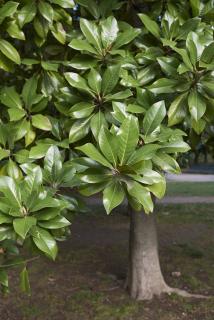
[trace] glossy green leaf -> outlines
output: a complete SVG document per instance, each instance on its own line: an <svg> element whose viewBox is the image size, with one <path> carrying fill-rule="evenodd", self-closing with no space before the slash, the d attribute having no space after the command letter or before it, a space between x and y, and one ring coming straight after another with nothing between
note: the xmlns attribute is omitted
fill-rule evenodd
<svg viewBox="0 0 214 320"><path fill-rule="evenodd" d="M47 221L39 222L39 226L46 229L51 229L51 230L63 228L68 226L72 224L65 218L61 216L59 216Z"/></svg>
<svg viewBox="0 0 214 320"><path fill-rule="evenodd" d="M122 186L121 186L120 182L115 181L105 188L103 192L103 204L108 215L115 207L116 207L120 205L123 201L125 196L125 193Z"/></svg>
<svg viewBox="0 0 214 320"><path fill-rule="evenodd" d="M99 146L103 154L109 162L113 164L114 167L116 167L117 163L117 147L118 149L117 141L116 137L111 134L106 128L102 128L99 135L98 139L99 143Z"/></svg>
<svg viewBox="0 0 214 320"><path fill-rule="evenodd" d="M88 41L91 44L100 52L102 51L101 40L100 32L99 31L98 27L95 22L89 21L85 19L81 18L80 21L80 26L81 30Z"/></svg>
<svg viewBox="0 0 214 320"><path fill-rule="evenodd" d="M29 278L27 268L25 267L20 274L20 287L22 291L28 294L32 293L31 292Z"/></svg>
<svg viewBox="0 0 214 320"><path fill-rule="evenodd" d="M65 73L65 75L66 79L72 87L83 90L90 93L91 91L85 79L78 74L76 73L70 72Z"/></svg>
<svg viewBox="0 0 214 320"><path fill-rule="evenodd" d="M157 23L148 16L149 15L143 14L139 14L139 16L141 20L145 26L147 30L153 34L156 38L160 39L160 29Z"/></svg>
<svg viewBox="0 0 214 320"><path fill-rule="evenodd" d="M105 158L96 148L93 144L89 143L88 143L84 145L76 148L82 152L90 158L96 161L102 165L111 169L113 168L109 161L105 159Z"/></svg>
<svg viewBox="0 0 214 320"><path fill-rule="evenodd" d="M48 2L41 0L39 0L38 4L38 8L41 15L50 23L52 23L54 15L54 11L52 7Z"/></svg>
<svg viewBox="0 0 214 320"><path fill-rule="evenodd" d="M120 161L120 165L124 165L134 151L138 143L139 137L139 126L137 118L131 115L129 115L124 121L122 124L118 133L118 156Z"/></svg>
<svg viewBox="0 0 214 320"><path fill-rule="evenodd" d="M166 110L164 101L159 101L151 106L149 110L145 113L145 116L143 120L143 124L144 134L147 135L151 134L161 123L166 115Z"/></svg>
<svg viewBox="0 0 214 320"><path fill-rule="evenodd" d="M34 217L26 216L22 218L13 219L13 226L15 231L21 238L25 239L26 237L26 236L31 228L36 225L36 219Z"/></svg>
<svg viewBox="0 0 214 320"><path fill-rule="evenodd" d="M78 39L74 39L69 43L69 47L70 47L76 50L83 51L87 51L93 54L97 54L97 52L86 40Z"/></svg>
<svg viewBox="0 0 214 320"><path fill-rule="evenodd" d="M101 75L93 68L92 68L88 76L88 83L91 89L99 95L101 90L101 86L102 80Z"/></svg>
<svg viewBox="0 0 214 320"><path fill-rule="evenodd" d="M0 190L5 196L10 202L11 200L11 206L19 208L21 208L21 196L20 191L18 187L12 178L5 176L0 176Z"/></svg>
<svg viewBox="0 0 214 320"><path fill-rule="evenodd" d="M31 233L33 241L38 248L40 250L45 253L48 257L53 259L54 261L55 259L57 254L57 250L58 251L56 242L52 235L47 231L39 227L35 226L34 226L31 231Z"/></svg>
<svg viewBox="0 0 214 320"><path fill-rule="evenodd" d="M80 140L85 137L89 133L90 127L90 119L92 118L88 118L86 119L81 120L83 119L78 120L74 123L70 129L69 136L69 142L72 143L73 143Z"/></svg>
<svg viewBox="0 0 214 320"><path fill-rule="evenodd" d="M180 173L180 168L178 164L174 158L169 155L160 152L154 156L152 160L155 164L155 165L159 167L164 171L171 173L176 173L176 174Z"/></svg>
<svg viewBox="0 0 214 320"><path fill-rule="evenodd" d="M169 126L172 126L179 123L185 118L186 114L185 105L186 104L187 92L176 97L174 101L172 102L168 111L168 122Z"/></svg>
<svg viewBox="0 0 214 320"><path fill-rule="evenodd" d="M9 59L17 64L20 64L21 62L20 56L18 52L14 46L13 46L7 41L3 39L0 39L0 51Z"/></svg>
<svg viewBox="0 0 214 320"><path fill-rule="evenodd" d="M103 46L108 49L111 44L116 40L119 29L118 26L117 21L113 16L109 17L101 23L101 37Z"/></svg>
<svg viewBox="0 0 214 320"><path fill-rule="evenodd" d="M84 102L80 102L72 106L69 111L69 115L73 118L78 119L85 118L91 115L91 113L94 111L95 107L96 106L91 103Z"/></svg>
<svg viewBox="0 0 214 320"><path fill-rule="evenodd" d="M154 207L153 204L151 196L149 190L141 185L140 183L136 182L132 182L127 184L127 188L129 195L138 201L143 207L146 213L152 212Z"/></svg>
<svg viewBox="0 0 214 320"><path fill-rule="evenodd" d="M32 125L37 128L45 131L50 131L52 129L52 125L48 117L44 116L41 114L36 114L38 115L33 115L32 118Z"/></svg>
<svg viewBox="0 0 214 320"><path fill-rule="evenodd" d="M103 75L102 82L102 93L105 95L112 92L112 91L115 87L117 84L119 80L120 69L120 65L110 65L106 70Z"/></svg>
<svg viewBox="0 0 214 320"><path fill-rule="evenodd" d="M190 93L188 97L188 103L190 112L194 120L197 121L202 118L206 110L206 103L202 96L194 89L193 89Z"/></svg>

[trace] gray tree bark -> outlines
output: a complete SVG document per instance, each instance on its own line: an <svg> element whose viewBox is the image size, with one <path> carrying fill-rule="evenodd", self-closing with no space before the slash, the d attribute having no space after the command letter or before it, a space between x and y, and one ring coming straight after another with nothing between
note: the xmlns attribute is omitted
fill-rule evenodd
<svg viewBox="0 0 214 320"><path fill-rule="evenodd" d="M159 261L157 233L156 227L155 214L153 213L146 215L143 211L139 212L130 209L130 228L129 251L129 267L127 281L127 287L132 297L138 300L151 300L155 295L159 296L162 292L168 292L168 287L165 282L162 274Z"/></svg>
<svg viewBox="0 0 214 320"><path fill-rule="evenodd" d="M132 298L139 300L150 300L155 296L159 296L163 293L169 293L167 294L175 293L183 297L198 298L202 299L210 297L197 294L191 294L183 290L176 288L172 288L167 285L163 277L159 261L157 233L155 213L145 214L143 211L139 212L130 209L130 228L129 251L129 262L128 273L126 282L126 286Z"/></svg>

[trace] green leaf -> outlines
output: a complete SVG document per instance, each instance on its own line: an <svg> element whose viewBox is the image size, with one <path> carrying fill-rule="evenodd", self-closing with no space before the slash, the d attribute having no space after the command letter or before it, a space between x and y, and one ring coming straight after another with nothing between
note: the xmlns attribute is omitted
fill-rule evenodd
<svg viewBox="0 0 214 320"><path fill-rule="evenodd" d="M189 145L183 141L172 141L174 142L165 143L162 145L160 145L160 150L165 152L168 153L177 153L175 152L183 153L189 151L190 149Z"/></svg>
<svg viewBox="0 0 214 320"><path fill-rule="evenodd" d="M99 146L103 154L109 162L113 164L114 167L116 167L117 163L117 149L118 147L116 138L105 128L102 128L99 135L98 139L99 143Z"/></svg>
<svg viewBox="0 0 214 320"><path fill-rule="evenodd" d="M4 87L1 91L1 97L0 95L1 102L5 105L10 108L13 108L22 109L22 103L18 93L16 92L15 87Z"/></svg>
<svg viewBox="0 0 214 320"><path fill-rule="evenodd" d="M90 121L91 117L90 117L86 119L83 119L75 121L70 130L69 135L69 142L72 143L73 143L80 140L85 137L89 133L90 125Z"/></svg>
<svg viewBox="0 0 214 320"><path fill-rule="evenodd" d="M43 144L39 144L36 146L31 148L29 156L30 159L40 159L44 157L46 153L50 146L51 145Z"/></svg>
<svg viewBox="0 0 214 320"><path fill-rule="evenodd" d="M200 12L200 8L201 2L200 0L190 0L190 3L193 13L194 16L198 16Z"/></svg>
<svg viewBox="0 0 214 320"><path fill-rule="evenodd" d="M81 6L83 7L96 19L100 18L100 12L101 6L97 4L95 0L76 0L76 4L77 3Z"/></svg>
<svg viewBox="0 0 214 320"><path fill-rule="evenodd" d="M9 285L7 272L3 270L0 270L0 284L4 287L8 288L8 284Z"/></svg>
<svg viewBox="0 0 214 320"><path fill-rule="evenodd" d="M185 103L186 105L187 92L176 97L174 101L172 102L168 111L168 122L169 126L172 126L181 122L185 118L186 114Z"/></svg>
<svg viewBox="0 0 214 320"><path fill-rule="evenodd" d="M203 46L197 33L193 32L190 32L187 37L186 44L186 46L189 52L191 63L192 61L192 65L196 66L196 64L199 60L201 56L204 49L204 46Z"/></svg>
<svg viewBox="0 0 214 320"><path fill-rule="evenodd" d="M96 140L98 140L98 138L101 128L106 127L108 126L104 114L99 110L100 111L96 113L92 116L91 121L91 130Z"/></svg>
<svg viewBox="0 0 214 320"><path fill-rule="evenodd" d="M22 7L22 8L18 13L18 21L21 28L26 24L32 21L34 18L37 12L37 8L35 2L33 1L29 1L26 5Z"/></svg>
<svg viewBox="0 0 214 320"><path fill-rule="evenodd" d="M138 15L141 20L145 26L147 30L151 33L159 40L160 40L160 29L157 23L148 16L149 15L144 14L140 14Z"/></svg>
<svg viewBox="0 0 214 320"><path fill-rule="evenodd" d="M33 241L38 248L40 250L45 253L48 257L53 259L54 261L55 259L57 254L57 250L58 251L56 242L52 235L47 231L39 227L35 226L34 226L31 231L31 233Z"/></svg>
<svg viewBox="0 0 214 320"><path fill-rule="evenodd" d="M149 185L148 188L154 195L155 196L159 199L162 199L164 197L166 190L166 181L167 180L163 179L161 181L152 185Z"/></svg>
<svg viewBox="0 0 214 320"><path fill-rule="evenodd" d="M0 225L3 224L7 224L7 223L11 224L13 220L11 219L13 218L0 212Z"/></svg>
<svg viewBox="0 0 214 320"><path fill-rule="evenodd" d="M44 1L40 0L39 0L38 5L38 7L39 11L44 18L49 22L52 23L54 15L54 12L52 6L48 3Z"/></svg>
<svg viewBox="0 0 214 320"><path fill-rule="evenodd" d="M25 118L26 113L24 109L20 109L11 108L7 110L9 111L8 112L10 119L10 121L18 121L22 119L24 116Z"/></svg>
<svg viewBox="0 0 214 320"><path fill-rule="evenodd" d="M92 94L91 91L91 89L89 88L87 83L85 79L78 74L73 72L68 72L64 74L66 79L72 87L83 90L87 92Z"/></svg>
<svg viewBox="0 0 214 320"><path fill-rule="evenodd" d="M26 236L31 228L36 225L36 218L28 216L24 216L26 217L14 219L13 222L13 226L16 233L23 239L27 238L26 237Z"/></svg>
<svg viewBox="0 0 214 320"><path fill-rule="evenodd" d="M154 207L150 193L148 189L144 187L139 183L135 181L132 182L127 184L127 189L130 196L137 200L143 207L146 213L152 212Z"/></svg>
<svg viewBox="0 0 214 320"><path fill-rule="evenodd" d="M18 187L12 178L5 176L0 176L0 190L11 203L11 205L12 207L21 208L21 196L20 191Z"/></svg>
<svg viewBox="0 0 214 320"><path fill-rule="evenodd" d="M105 101L109 101L122 100L128 98L132 96L132 94L131 90L127 89L126 90L117 92L118 93L113 94L109 94L106 96L105 97Z"/></svg>
<svg viewBox="0 0 214 320"><path fill-rule="evenodd" d="M105 209L108 215L115 207L116 207L120 205L123 201L125 196L125 193L122 186L121 186L120 182L116 181L115 181L105 188L103 192L103 202Z"/></svg>
<svg viewBox="0 0 214 320"><path fill-rule="evenodd" d="M39 226L46 229L51 229L51 230L63 228L71 225L71 224L65 217L59 216L47 221L39 222Z"/></svg>
<svg viewBox="0 0 214 320"><path fill-rule="evenodd" d="M202 118L206 110L206 103L203 98L200 94L201 93L198 93L196 89L193 89L190 93L188 99L189 110L194 120L197 121Z"/></svg>
<svg viewBox="0 0 214 320"><path fill-rule="evenodd" d="M19 180L22 179L22 174L20 168L19 170L19 166L12 160L10 158L7 164L7 174L12 178L15 180Z"/></svg>
<svg viewBox="0 0 214 320"><path fill-rule="evenodd" d="M22 291L28 294L30 294L31 291L30 286L29 278L27 268L25 267L20 274L20 287Z"/></svg>
<svg viewBox="0 0 214 320"><path fill-rule="evenodd" d="M34 76L27 80L26 81L22 91L22 97L24 101L25 105L29 110L34 101L36 94L37 87L38 83L38 78L35 76Z"/></svg>
<svg viewBox="0 0 214 320"><path fill-rule="evenodd" d="M120 162L120 166L121 165L125 164L131 155L134 151L138 143L139 137L139 127L138 120L135 116L129 115L123 122L118 133L118 154Z"/></svg>
<svg viewBox="0 0 214 320"><path fill-rule="evenodd" d="M101 91L101 87L102 79L99 73L93 68L92 68L88 76L88 83L91 89L99 95L100 91Z"/></svg>
<svg viewBox="0 0 214 320"><path fill-rule="evenodd" d="M51 146L48 150L44 160L44 166L45 174L48 173L49 178L53 180L54 181L59 178L61 173L62 173L62 160L60 152L57 146Z"/></svg>
<svg viewBox="0 0 214 320"><path fill-rule="evenodd" d="M8 23L7 31L9 35L13 38L15 38L21 40L25 40L25 36L24 32L22 32L17 24L17 22L15 21L10 21L12 22Z"/></svg>
<svg viewBox="0 0 214 320"><path fill-rule="evenodd" d="M61 7L66 9L67 8L72 8L76 5L75 4L73 0L50 0L50 2L58 5Z"/></svg>
<svg viewBox="0 0 214 320"><path fill-rule="evenodd" d="M84 145L79 147L76 147L76 149L81 151L85 154L90 158L96 161L104 166L109 168L111 169L113 168L109 161L105 159L103 155L99 152L93 144L89 143L88 143Z"/></svg>
<svg viewBox="0 0 214 320"><path fill-rule="evenodd" d="M86 40L78 39L74 39L69 43L69 47L70 47L76 50L81 51L87 51L93 54L97 54L97 52Z"/></svg>
<svg viewBox="0 0 214 320"><path fill-rule="evenodd" d="M176 86L179 84L178 80L171 79L165 78L161 78L156 81L150 86L148 88L151 92L155 94L170 93L174 93L175 91Z"/></svg>
<svg viewBox="0 0 214 320"><path fill-rule="evenodd" d="M175 159L167 154L159 152L153 157L153 159L152 160L156 166L157 166L163 170L164 171L171 173L176 173L176 174L180 173L180 168L178 164Z"/></svg>
<svg viewBox="0 0 214 320"><path fill-rule="evenodd" d="M203 119L199 119L201 120L196 121L193 119L191 124L194 131L199 135L203 132L206 126L206 121Z"/></svg>
<svg viewBox="0 0 214 320"><path fill-rule="evenodd" d="M117 21L114 17L111 16L102 22L101 27L101 37L103 46L108 49L111 44L116 40L119 30L118 26Z"/></svg>
<svg viewBox="0 0 214 320"><path fill-rule="evenodd" d="M17 11L17 8L19 4L18 2L8 1L0 8L0 23L5 19L3 18L10 17Z"/></svg>
<svg viewBox="0 0 214 320"><path fill-rule="evenodd" d="M32 118L32 125L37 128L45 131L51 131L52 127L51 123L48 117L44 116L41 114L36 114L38 115L33 115Z"/></svg>
<svg viewBox="0 0 214 320"><path fill-rule="evenodd" d="M189 32L194 31L196 30L198 26L201 21L202 20L198 17L194 17L196 18L188 19L188 20L184 22L180 28L179 33L176 39L181 39L186 40L187 36Z"/></svg>
<svg viewBox="0 0 214 320"><path fill-rule="evenodd" d="M141 31L142 30L133 28L130 26L123 32L118 34L117 38L114 44L113 45L113 49L117 49L129 43L137 37L141 32Z"/></svg>
<svg viewBox="0 0 214 320"><path fill-rule="evenodd" d="M53 219L57 216L59 215L59 208L47 208L42 210L41 210L38 212L36 212L35 216L38 221L40 220L43 221L47 221Z"/></svg>
<svg viewBox="0 0 214 320"><path fill-rule="evenodd" d="M0 146L0 160L4 159L5 158L9 157L10 153L10 150L2 149Z"/></svg>
<svg viewBox="0 0 214 320"><path fill-rule="evenodd" d="M3 39L0 39L0 51L9 59L17 64L20 64L21 62L21 60L18 52L15 48L14 46L13 46L7 41Z"/></svg>
<svg viewBox="0 0 214 320"><path fill-rule="evenodd" d="M213 42L206 47L205 48L201 56L201 61L206 62L204 63L210 64L214 62L214 42Z"/></svg>
<svg viewBox="0 0 214 320"><path fill-rule="evenodd" d="M69 116L70 116L75 119L78 119L85 118L91 115L92 112L94 111L95 107L92 103L82 102L81 102L72 106L69 111Z"/></svg>
<svg viewBox="0 0 214 320"><path fill-rule="evenodd" d="M102 86L102 91L103 95L105 95L109 93L112 93L112 91L115 87L117 84L119 80L120 69L121 69L120 65L110 65L106 70L103 75Z"/></svg>
<svg viewBox="0 0 214 320"><path fill-rule="evenodd" d="M158 144L149 144L141 147L133 153L131 155L127 162L128 165L132 165L139 162L152 159L155 154L160 147Z"/></svg>
<svg viewBox="0 0 214 320"><path fill-rule="evenodd" d="M144 134L147 135L151 134L155 129L157 129L166 115L166 110L164 101L159 101L151 106L149 110L147 111L143 120L143 126Z"/></svg>
<svg viewBox="0 0 214 320"><path fill-rule="evenodd" d="M101 53L102 51L101 41L100 34L98 27L94 22L81 18L80 21L80 26L81 30L88 41L91 44Z"/></svg>
<svg viewBox="0 0 214 320"><path fill-rule="evenodd" d="M64 28L62 23L58 22L56 23L52 26L51 27L51 32L56 39L62 44L64 45L66 42L66 30Z"/></svg>
<svg viewBox="0 0 214 320"><path fill-rule="evenodd" d="M43 179L41 167L37 166L25 177L24 182L24 186L23 191L25 194L25 196L30 196L34 193L32 192L37 192L42 183L42 177Z"/></svg>

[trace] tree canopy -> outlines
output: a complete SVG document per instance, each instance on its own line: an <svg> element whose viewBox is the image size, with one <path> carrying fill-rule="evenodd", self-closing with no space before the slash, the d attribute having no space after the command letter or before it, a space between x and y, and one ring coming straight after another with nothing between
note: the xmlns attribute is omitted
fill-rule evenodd
<svg viewBox="0 0 214 320"><path fill-rule="evenodd" d="M213 38L214 6L213 1L188 0L172 1L145 1L89 0L23 0L18 2L2 0L0 4L0 97L1 110L0 131L0 264L0 282L4 291L8 290L8 267L21 266L21 288L29 292L27 266L30 259L22 258L23 248L35 256L43 254L54 260L57 254L57 241L66 239L74 212L82 211L82 204L75 192L88 196L102 192L104 208L108 214L126 198L135 211L143 209L148 213L152 212L154 197L160 198L164 197L166 183L164 172L179 173L178 155L191 149L185 139L201 135L214 120L214 42Z"/></svg>

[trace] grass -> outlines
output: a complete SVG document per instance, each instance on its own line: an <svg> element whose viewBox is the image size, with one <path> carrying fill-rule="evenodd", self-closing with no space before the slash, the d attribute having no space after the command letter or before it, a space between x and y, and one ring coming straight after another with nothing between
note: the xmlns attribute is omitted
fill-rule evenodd
<svg viewBox="0 0 214 320"><path fill-rule="evenodd" d="M169 196L214 196L214 182L167 182L167 190L166 195Z"/></svg>
<svg viewBox="0 0 214 320"><path fill-rule="evenodd" d="M184 299L175 295L165 296L159 299L155 299L151 302L139 302L131 300L123 288L123 278L126 272L128 248L128 224L129 218L118 210L113 214L109 216L102 214L100 205L91 214L87 213L78 217L72 228L71 237L67 242L61 244L61 249L56 263L43 258L36 262L29 268L32 288L32 297L21 294L14 273L11 278L12 292L7 298L1 297L0 312L2 320L127 320L214 320L214 298L207 300ZM214 243L213 233L214 227L214 205L197 204L175 205L157 205L160 246L160 258L164 276L168 284L174 287L184 288L191 292L214 295L214 274L213 269L214 253L213 249ZM181 272L179 277L171 275L176 271Z"/></svg>

